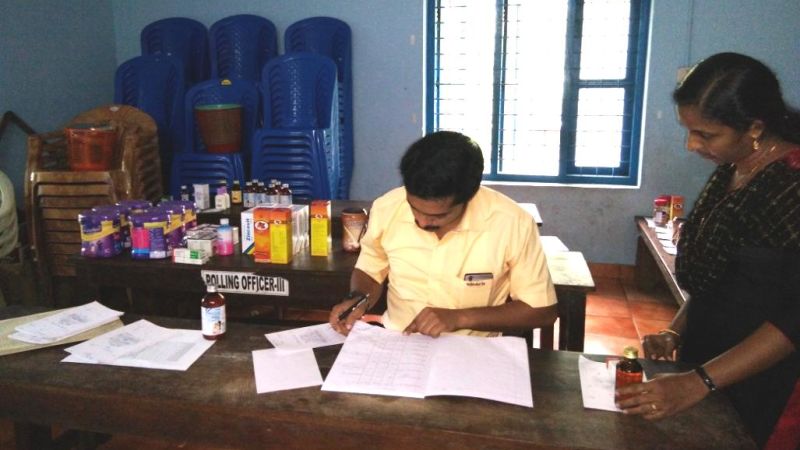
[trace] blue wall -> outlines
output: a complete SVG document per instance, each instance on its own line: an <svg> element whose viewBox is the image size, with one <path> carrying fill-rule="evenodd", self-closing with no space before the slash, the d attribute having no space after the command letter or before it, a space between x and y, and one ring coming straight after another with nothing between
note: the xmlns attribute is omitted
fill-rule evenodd
<svg viewBox="0 0 800 450"><path fill-rule="evenodd" d="M116 67L111 3L101 0L72 0L68 2L52 0L3 0L0 19L0 114L12 110L38 132L49 132L58 129L76 115L93 107L113 102L113 73ZM0 168L14 183L18 209L22 207L27 142L25 134L14 126L9 126L0 141Z"/></svg>
<svg viewBox="0 0 800 450"><path fill-rule="evenodd" d="M111 99L114 66L139 53L139 32L147 23L169 16L187 16L210 26L214 21L231 14L252 13L269 18L282 34L293 21L323 14L345 20L353 29L355 137L356 164L350 197L368 200L401 183L396 166L407 145L422 135L424 103L424 0L227 0L186 0L38 1L7 0L0 23L0 110L15 109L38 130L51 130L77 113ZM690 207L714 166L683 150L684 133L676 122L670 94L675 85L678 69L714 52L731 50L747 53L761 59L776 70L790 102L800 107L800 28L795 25L800 13L800 2L780 0L653 0L642 154L642 180L639 188L590 188L501 184L495 187L519 201L537 203L544 220L543 234L557 234L571 249L583 251L589 262L633 264L635 248L634 214L650 214L652 198L661 193L683 194ZM0 167L17 181L24 170L24 146L9 145L7 136L0 145ZM88 56L76 56L71 47L83 48Z"/></svg>

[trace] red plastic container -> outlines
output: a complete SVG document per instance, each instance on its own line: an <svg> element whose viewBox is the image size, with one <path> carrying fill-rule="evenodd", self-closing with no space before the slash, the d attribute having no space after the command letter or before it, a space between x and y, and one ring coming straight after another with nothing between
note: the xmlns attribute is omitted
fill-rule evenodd
<svg viewBox="0 0 800 450"><path fill-rule="evenodd" d="M65 132L67 140L69 168L74 171L103 171L110 170L112 166L117 137L116 129L108 124L77 124L66 128Z"/></svg>
<svg viewBox="0 0 800 450"><path fill-rule="evenodd" d="M194 112L201 138L209 153L228 153L240 151L242 130L241 123L242 107L238 104L210 104L195 106Z"/></svg>

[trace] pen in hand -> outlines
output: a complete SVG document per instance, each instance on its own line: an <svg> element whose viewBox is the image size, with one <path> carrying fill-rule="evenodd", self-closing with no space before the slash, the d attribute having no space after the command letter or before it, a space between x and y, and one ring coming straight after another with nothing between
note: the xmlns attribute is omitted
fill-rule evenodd
<svg viewBox="0 0 800 450"><path fill-rule="evenodd" d="M346 310L339 314L338 319L339 322L343 321L353 312L368 301L369 297L369 294L364 294L359 300Z"/></svg>

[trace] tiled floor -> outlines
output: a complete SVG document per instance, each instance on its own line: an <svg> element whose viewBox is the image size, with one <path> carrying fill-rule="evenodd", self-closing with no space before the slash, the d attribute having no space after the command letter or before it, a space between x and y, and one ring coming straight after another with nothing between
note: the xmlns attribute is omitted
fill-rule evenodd
<svg viewBox="0 0 800 450"><path fill-rule="evenodd" d="M639 290L631 283L615 277L604 277L602 273L595 273L594 266L592 270L597 290L587 296L585 353L613 355L620 355L624 346L633 345L639 349L641 355L641 339L645 334L653 333L668 326L677 309L677 305L667 292L646 293ZM172 444L130 436L118 435L98 448L106 450L121 450L150 449L169 450L173 449L194 450L206 450L211 448L185 444ZM14 450L12 422L0 420L0 449ZM303 320L325 320L327 312L291 312L286 319Z"/></svg>

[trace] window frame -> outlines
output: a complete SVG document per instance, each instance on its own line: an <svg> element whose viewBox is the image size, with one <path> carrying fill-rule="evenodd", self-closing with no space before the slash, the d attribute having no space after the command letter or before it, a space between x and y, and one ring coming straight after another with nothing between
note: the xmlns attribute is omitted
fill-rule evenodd
<svg viewBox="0 0 800 450"><path fill-rule="evenodd" d="M492 146L490 172L483 175L484 181L507 182L526 182L575 185L603 185L638 186L640 173L640 145L642 132L645 79L651 0L632 0L629 22L627 70L624 80L583 80L579 79L583 0L568 0L566 53L564 58L565 74L559 159L559 175L553 176L500 174L498 168L500 129L502 131L504 80L494 80ZM627 167L622 168L589 167L578 167L574 165L578 94L581 88L621 88L625 89L620 155L621 167L627 162ZM437 14L440 0L426 0L426 38L425 124L426 132L436 131L437 123L436 87L439 81L437 66L438 53ZM496 36L504 36L505 10L509 0L497 0L498 15ZM504 39L495 39L495 54L492 62L495 68L504 69ZM499 77L503 77L504 70L495 70Z"/></svg>

